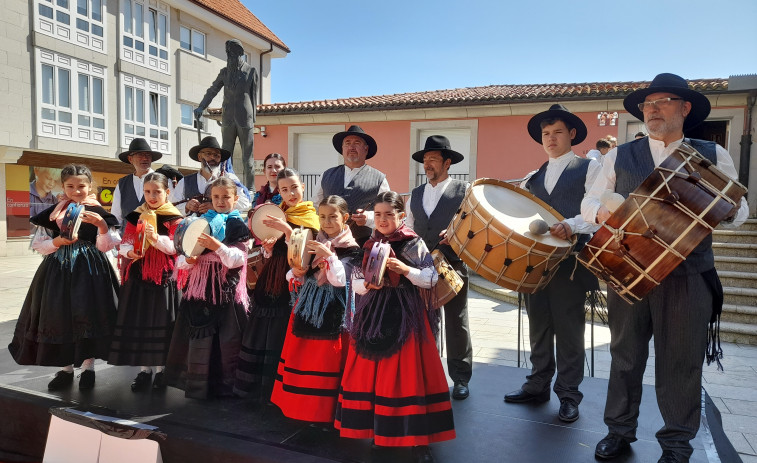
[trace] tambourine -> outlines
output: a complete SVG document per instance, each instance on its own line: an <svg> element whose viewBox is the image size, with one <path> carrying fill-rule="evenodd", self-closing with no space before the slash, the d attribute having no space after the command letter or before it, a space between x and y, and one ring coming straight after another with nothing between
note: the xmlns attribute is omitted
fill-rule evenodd
<svg viewBox="0 0 757 463"><path fill-rule="evenodd" d="M206 249L198 243L198 239L203 233L210 234L210 227L208 221L202 217L186 217L177 227L174 237L174 242L177 253L182 254L187 257L195 257L200 255Z"/></svg>
<svg viewBox="0 0 757 463"><path fill-rule="evenodd" d="M434 287L435 299L435 305L439 307L443 306L455 297L462 288L464 283L462 279L449 263L441 251L435 249L432 253L433 262L439 276L436 284Z"/></svg>
<svg viewBox="0 0 757 463"><path fill-rule="evenodd" d="M267 202L254 208L253 212L249 216L248 225L254 237L261 242L269 238L280 239L284 232L267 226L262 222L270 216L276 217L286 221L286 215L280 207L272 203Z"/></svg>
<svg viewBox="0 0 757 463"><path fill-rule="evenodd" d="M386 268L386 264L391 252L390 244L386 242L375 242L371 250L364 270L364 278L367 283L376 286L380 286L382 282L384 274Z"/></svg>
<svg viewBox="0 0 757 463"><path fill-rule="evenodd" d="M72 240L78 237L78 233L82 220L82 214L85 210L85 206L71 202L67 207L60 229L60 236L68 240Z"/></svg>
<svg viewBox="0 0 757 463"><path fill-rule="evenodd" d="M313 234L310 228L299 227L293 230L290 237L288 248L288 260L290 267L297 268L306 268L309 266L312 256L308 251L306 246L308 241L313 240Z"/></svg>
<svg viewBox="0 0 757 463"><path fill-rule="evenodd" d="M136 225L136 240L134 244L134 252L140 255L144 255L145 251L146 251L150 244L147 238L146 227L147 224L152 224L154 231L156 228L156 221L149 218L147 220L139 219Z"/></svg>

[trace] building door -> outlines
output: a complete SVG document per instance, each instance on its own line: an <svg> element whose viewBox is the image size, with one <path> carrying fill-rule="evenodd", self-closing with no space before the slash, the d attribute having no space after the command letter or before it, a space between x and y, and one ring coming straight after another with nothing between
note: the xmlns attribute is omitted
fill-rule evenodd
<svg viewBox="0 0 757 463"><path fill-rule="evenodd" d="M295 140L295 144L296 162L295 167L300 173L302 182L305 185L304 200L311 201L314 197L320 182L320 178L324 171L332 167L343 164L343 158L334 148L332 143L333 133L301 133L296 135Z"/></svg>
<svg viewBox="0 0 757 463"><path fill-rule="evenodd" d="M686 138L692 138L713 141L725 148L728 149L727 143L728 141L728 121L705 121L685 133Z"/></svg>

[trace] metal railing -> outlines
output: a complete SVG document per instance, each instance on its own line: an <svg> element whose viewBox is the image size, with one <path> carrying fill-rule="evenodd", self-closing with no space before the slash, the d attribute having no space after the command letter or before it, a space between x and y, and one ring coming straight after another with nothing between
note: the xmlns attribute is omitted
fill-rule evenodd
<svg viewBox="0 0 757 463"><path fill-rule="evenodd" d="M301 174L300 178L305 187L304 196L304 201L313 201L317 190L320 183L320 179L322 174Z"/></svg>
<svg viewBox="0 0 757 463"><path fill-rule="evenodd" d="M421 185L427 182L427 177L425 173L419 173L416 177L416 185ZM459 180L468 181L469 179L469 174L449 174L449 177L455 179Z"/></svg>

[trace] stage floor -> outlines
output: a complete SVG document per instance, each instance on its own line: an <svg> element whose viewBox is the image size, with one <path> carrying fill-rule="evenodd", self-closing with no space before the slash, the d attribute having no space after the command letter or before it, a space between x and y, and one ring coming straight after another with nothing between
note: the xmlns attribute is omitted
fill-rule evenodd
<svg viewBox="0 0 757 463"><path fill-rule="evenodd" d="M90 392L80 393L76 384L68 391L47 394L46 386L56 368L18 367L4 348L0 353L0 407L3 411L0 430L0 461L13 461L14 454L21 461L41 461L51 407L71 407L104 415L128 418L158 427L168 438L159 445L166 463L203 462L409 462L409 450L371 450L370 441L339 438L337 433L284 418L276 406L255 404L243 399L221 399L206 401L185 399L182 391L170 388L164 392L131 393L129 385L139 369L98 365L96 387ZM465 401L453 401L457 439L431 446L437 462L492 462L513 461L521 463L568 462L594 462L594 447L607 431L602 419L607 386L607 380L586 377L581 387L584 399L580 406L581 417L568 425L557 418L559 402L554 394L549 402L540 405L506 404L502 395L520 387L528 370L477 362L470 385L471 396ZM632 454L615 462L656 462L661 452L654 434L662 425L652 387L644 386L637 440L632 446ZM695 449L691 463L707 463L740 461L723 434L717 411L711 403L700 431L692 443ZM8 339L9 322L0 325L0 342Z"/></svg>

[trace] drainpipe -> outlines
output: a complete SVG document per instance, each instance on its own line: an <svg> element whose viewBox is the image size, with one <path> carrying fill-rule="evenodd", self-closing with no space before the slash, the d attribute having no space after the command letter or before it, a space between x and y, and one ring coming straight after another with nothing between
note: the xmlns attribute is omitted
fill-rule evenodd
<svg viewBox="0 0 757 463"><path fill-rule="evenodd" d="M269 42L270 46L269 50L260 53L259 58L259 73L260 71L259 85L260 87L258 92L259 100L259 104L262 104L262 92L263 74L262 69L263 71L263 55L271 53L273 50L273 46L272 42Z"/></svg>
<svg viewBox="0 0 757 463"><path fill-rule="evenodd" d="M744 131L741 137L740 146L741 147L740 152L739 181L742 185L749 186L750 155L752 141L751 138L752 114L753 110L757 101L757 92L752 91L747 98L747 104Z"/></svg>

